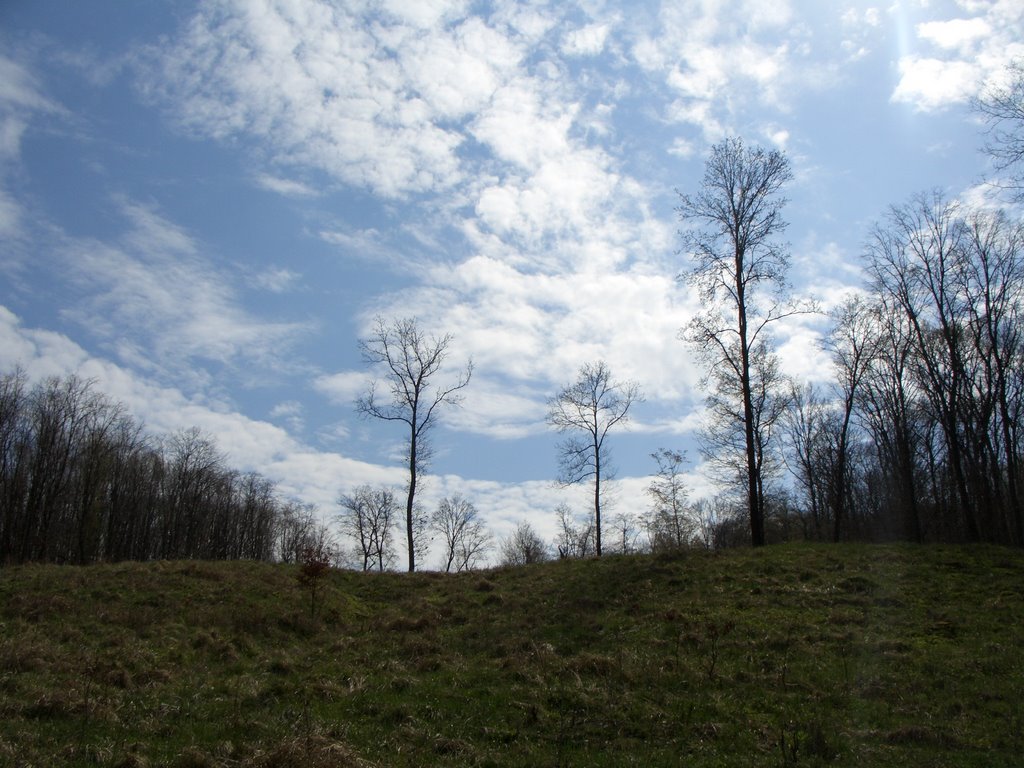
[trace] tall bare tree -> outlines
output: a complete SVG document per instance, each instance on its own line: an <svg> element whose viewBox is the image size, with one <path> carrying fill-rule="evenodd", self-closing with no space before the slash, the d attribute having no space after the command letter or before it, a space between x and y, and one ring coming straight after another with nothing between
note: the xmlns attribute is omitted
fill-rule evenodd
<svg viewBox="0 0 1024 768"><path fill-rule="evenodd" d="M780 151L746 147L740 138L729 138L711 148L700 191L692 195L680 194L679 217L687 227L682 233L685 249L693 259L693 267L683 276L698 292L708 310L694 318L681 335L706 355L710 372L706 381L712 383L711 403L715 430L707 444L712 455L741 448L742 457L736 465L745 484L752 543L757 546L765 544L765 470L772 425L781 412L777 398L782 384L769 340L769 325L796 313L814 310L812 305L797 306L787 300L788 255L776 238L784 231L782 187L793 177L788 159ZM727 439L730 431L736 434L737 440Z"/></svg>
<svg viewBox="0 0 1024 768"><path fill-rule="evenodd" d="M891 206L886 224L877 227L868 246L867 269L874 290L889 297L906 318L915 353L916 375L941 428L955 494L969 540L978 540L980 536L978 499L971 494L969 478L970 458L963 434L963 420L968 407L972 374L967 334L963 332L964 304L959 275L967 235L960 204L945 200L940 191L915 196L907 205Z"/></svg>
<svg viewBox="0 0 1024 768"><path fill-rule="evenodd" d="M600 556L602 551L601 520L602 481L613 476L607 465L608 454L607 435L614 427L628 420L629 410L634 403L643 400L638 383L613 381L610 369L604 361L584 364L579 371L579 378L549 401L548 422L560 433L571 433L559 445L559 482L564 485L577 484L589 479L593 480L594 525L595 529L595 555Z"/></svg>
<svg viewBox="0 0 1024 768"><path fill-rule="evenodd" d="M386 383L387 395L381 399L375 380L356 404L357 411L364 416L405 424L408 437L407 463L409 474L406 503L406 526L409 572L415 571L417 539L422 523L416 516L415 497L419 472L425 468L429 453L428 435L435 424L442 405L456 406L461 402L460 391L468 385L472 374L472 361L468 362L454 381L441 384L434 382L447 357L452 339L450 333L440 337L425 334L416 318L400 318L389 322L378 316L371 338L360 341L360 349L365 362L380 371Z"/></svg>
<svg viewBox="0 0 1024 768"><path fill-rule="evenodd" d="M441 500L431 519L431 523L436 531L440 533L444 540L444 572L461 572L474 569L492 546L492 539L474 505L458 494Z"/></svg>

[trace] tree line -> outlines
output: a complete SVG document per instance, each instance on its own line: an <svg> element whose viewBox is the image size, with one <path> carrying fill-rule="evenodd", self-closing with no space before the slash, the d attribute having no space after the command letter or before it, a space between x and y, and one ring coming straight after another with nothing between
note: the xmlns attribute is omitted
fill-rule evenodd
<svg viewBox="0 0 1024 768"><path fill-rule="evenodd" d="M271 481L255 472L241 472L229 467L213 440L194 427L159 439L145 433L143 425L127 413L123 405L96 391L93 382L74 376L49 378L31 386L23 370L0 375L0 565L33 562L80 563L103 561L171 559L239 559L295 561L305 551L322 543L328 533L310 506L280 498Z"/></svg>
<svg viewBox="0 0 1024 768"><path fill-rule="evenodd" d="M893 207L872 234L865 255L868 290L846 301L833 314L834 326L827 343L838 377L826 390L793 390L786 432L809 534L838 541L848 536L900 538L911 540L990 541L1024 546L1024 519L1021 502L1024 399L1024 225L1000 211L976 210L932 192Z"/></svg>
<svg viewBox="0 0 1024 768"><path fill-rule="evenodd" d="M786 279L788 252L779 237L784 230L782 186L793 176L784 153L745 146L740 139L727 139L711 149L700 191L681 195L684 249L693 259L683 277L698 291L707 309L680 333L705 358L708 417L701 432L701 451L722 482L723 494L711 502L714 538L719 544L743 540L745 527L754 546L787 536L839 540L850 538L996 542L1024 546L1024 432L1024 223L1003 210L976 208L933 191L892 206L872 231L862 254L867 283L830 313L831 327L824 343L834 364L835 378L820 387L793 382L781 372L775 331L779 320L820 311L812 302L793 302ZM1024 65L1010 66L1005 83L983 92L973 106L989 123L987 150L1000 176L992 182L1009 190L1016 204L1024 199Z"/></svg>
<svg viewBox="0 0 1024 768"><path fill-rule="evenodd" d="M783 188L794 177L786 155L729 138L712 147L698 191L680 194L681 234L689 265L680 276L701 297L703 309L680 333L704 365L707 417L699 435L701 455L720 483L720 495L691 502L685 482L685 453L664 448L652 455L657 467L646 512L607 514L604 492L613 476L607 437L644 398L636 382L615 380L604 360L583 363L576 379L548 401L548 424L566 437L558 446L559 484L593 483L592 508L581 516L563 504L556 511L559 533L549 547L525 521L498 547L501 562L518 565L546 558L600 556L605 548L620 552L767 543L785 538L999 542L1024 547L1024 224L1004 211L976 209L934 191L893 206L871 233L862 257L867 281L830 313L831 325L823 344L834 364L835 379L813 386L786 377L778 353L778 331L788 319L821 313L815 302L794 300L787 279ZM212 440L194 428L155 440L118 405L75 376L29 385L22 371L0 377L0 563L175 558L297 560L303 552L339 553L333 536L311 507L280 499L267 478L230 469ZM448 381L439 378L453 337L425 334L415 318L378 319L370 337L359 342L363 359L380 376L356 402L357 413L404 428L408 477L402 506L391 489L362 486L339 498L341 531L352 546L341 554L358 568L383 570L395 564L394 530L403 526L410 572L434 536L443 541L443 570L468 570L484 562L494 543L473 504L459 495L443 499L433 513L424 511L416 492L431 455L430 437L442 409L459 405L473 373L472 360ZM988 154L1017 203L1024 200L1024 66L1013 64L1005 84L983 93L974 107L989 123Z"/></svg>

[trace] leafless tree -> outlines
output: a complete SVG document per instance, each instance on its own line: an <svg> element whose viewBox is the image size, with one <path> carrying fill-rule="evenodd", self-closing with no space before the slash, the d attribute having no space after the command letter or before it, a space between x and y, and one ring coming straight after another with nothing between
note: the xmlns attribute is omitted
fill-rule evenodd
<svg viewBox="0 0 1024 768"><path fill-rule="evenodd" d="M985 407L974 410L974 418L985 417L992 422L989 428L993 468L1003 465L1006 489L1005 527L1016 544L1024 545L1024 503L1021 498L1021 421L1022 391L1014 382L1016 368L1018 377L1024 352L1024 223L1011 221L1005 213L974 212L968 218L966 235L970 257L963 260L960 283L964 298L967 330L978 362L973 389Z"/></svg>
<svg viewBox="0 0 1024 768"><path fill-rule="evenodd" d="M23 371L0 375L0 563L36 561L89 563L99 560L143 560L167 557L217 559L271 559L280 553L278 536L287 528L288 507L275 496L272 484L254 473L243 474L226 466L212 439L195 429L181 431L161 441L147 436L123 406L97 391L94 383L73 376L47 379L31 387Z"/></svg>
<svg viewBox="0 0 1024 768"><path fill-rule="evenodd" d="M375 380L366 393L356 401L357 412L367 417L404 424L407 430L407 463L409 475L406 502L406 526L409 572L415 571L418 530L424 523L418 519L415 497L419 473L425 468L429 453L428 435L435 424L442 405L456 406L461 402L460 391L468 385L472 372L472 363L468 362L455 381L439 385L434 381L447 357L452 338L448 333L440 338L426 334L415 318L402 318L389 322L378 316L371 338L360 342L360 349L365 362L381 373L387 385L387 396L380 398Z"/></svg>
<svg viewBox="0 0 1024 768"><path fill-rule="evenodd" d="M875 229L868 251L868 270L875 291L887 296L906 319L914 353L914 370L941 429L955 497L969 540L980 538L977 502L969 490L968 458L960 433L966 405L964 397L970 378L967 337L961 323L963 309L962 296L957 289L957 264L963 251L965 232L959 204L947 201L937 192L915 196L908 204L891 207L887 221Z"/></svg>
<svg viewBox="0 0 1024 768"><path fill-rule="evenodd" d="M696 526L696 541L706 549L711 550L716 546L716 531L723 517L724 510L724 503L721 497L697 499L693 506L693 513Z"/></svg>
<svg viewBox="0 0 1024 768"><path fill-rule="evenodd" d="M302 504L298 502L291 502L284 505L280 511L277 528L276 558L285 563L299 563L304 552L311 547L316 536L317 519L314 508L310 505Z"/></svg>
<svg viewBox="0 0 1024 768"><path fill-rule="evenodd" d="M460 572L474 569L486 555L492 544L492 539L474 505L459 494L442 499L432 516L431 523L436 531L443 537L445 546L444 555L444 572Z"/></svg>
<svg viewBox="0 0 1024 768"><path fill-rule="evenodd" d="M501 542L500 549L500 563L505 566L518 566L547 561L549 557L548 551L543 541L529 523L524 521L520 523L512 534Z"/></svg>
<svg viewBox="0 0 1024 768"><path fill-rule="evenodd" d="M600 557L602 550L601 526L602 482L614 476L608 466L607 436L614 427L627 421L631 406L643 399L638 383L613 381L610 369L604 361L584 364L580 369L578 379L549 401L548 423L560 433L571 433L559 445L559 482L565 486L592 480L595 540L595 554Z"/></svg>
<svg viewBox="0 0 1024 768"><path fill-rule="evenodd" d="M610 518L610 529L614 535L611 541L610 552L622 554L629 554L639 550L638 541L643 530L637 516L628 511L620 510L612 514Z"/></svg>
<svg viewBox="0 0 1024 768"><path fill-rule="evenodd" d="M682 469L686 461L685 452L663 448L651 454L657 465L657 473L646 490L652 502L645 522L651 551L671 551L687 547L694 535L694 523L688 506L688 491Z"/></svg>
<svg viewBox="0 0 1024 768"><path fill-rule="evenodd" d="M383 572L394 560L392 537L395 513L394 493L388 488L374 488L368 485L362 485L355 489L352 494L342 495L339 500L342 510L340 517L341 530L355 541L355 554L361 561L362 570L367 571L374 567Z"/></svg>
<svg viewBox="0 0 1024 768"><path fill-rule="evenodd" d="M825 344L830 353L837 372L837 407L822 424L831 428L822 432L828 441L824 447L827 459L826 474L826 500L830 510L833 527L833 541L839 541L852 506L850 464L851 420L862 382L871 363L877 355L878 339L872 309L861 297L855 296L840 304L832 313L833 329Z"/></svg>
<svg viewBox="0 0 1024 768"><path fill-rule="evenodd" d="M554 543L560 559L575 558L584 558L590 556L593 550L594 542L594 527L592 519L580 520L568 504L562 503L556 507L555 512L559 527L558 534Z"/></svg>
<svg viewBox="0 0 1024 768"><path fill-rule="evenodd" d="M678 214L687 227L682 233L685 251L692 255L693 267L683 276L696 289L708 310L695 317L681 335L703 353L710 368L712 430L706 443L709 459L740 449L741 460L731 462L740 470L746 493L752 543L757 546L765 544L765 471L772 427L781 411L777 402L781 381L770 343L769 328L778 321L799 312L813 311L813 305L797 305L787 300L788 255L776 238L784 231L782 187L793 177L789 162L782 152L746 147L739 138L729 138L711 148L700 191L692 195L682 194Z"/></svg>
<svg viewBox="0 0 1024 768"><path fill-rule="evenodd" d="M784 452L784 463L795 480L798 492L804 499L802 518L805 538L817 540L822 539L827 517L827 505L824 475L819 465L824 452L821 446L823 431L822 425L827 409L827 404L814 384L799 386L792 381L787 410L782 421Z"/></svg>
<svg viewBox="0 0 1024 768"><path fill-rule="evenodd" d="M1008 179L996 181L1012 189L1016 200L1024 200L1024 60L1016 60L1007 67L1003 81L986 89L974 102L973 106L984 118L988 125L989 140L985 146L986 153L994 160L996 173L1008 173Z"/></svg>

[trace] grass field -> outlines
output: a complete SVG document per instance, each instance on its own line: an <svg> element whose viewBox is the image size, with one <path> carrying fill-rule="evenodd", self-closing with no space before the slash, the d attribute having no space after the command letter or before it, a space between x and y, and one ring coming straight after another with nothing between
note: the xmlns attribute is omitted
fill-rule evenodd
<svg viewBox="0 0 1024 768"><path fill-rule="evenodd" d="M0 766L638 766L1021 766L1024 753L1024 551L988 547L787 545L754 550L572 561L459 575L329 573L313 605L293 565L183 562L76 567L32 566L0 569Z"/></svg>

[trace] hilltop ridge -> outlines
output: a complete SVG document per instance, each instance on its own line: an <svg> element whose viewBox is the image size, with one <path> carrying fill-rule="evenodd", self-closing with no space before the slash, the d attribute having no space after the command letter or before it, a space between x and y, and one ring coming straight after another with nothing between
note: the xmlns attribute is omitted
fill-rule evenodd
<svg viewBox="0 0 1024 768"><path fill-rule="evenodd" d="M208 766L599 765L1014 765L1024 751L1019 703L1024 693L1024 551L984 546L800 545L669 556L622 556L453 575L329 572L312 606L293 566L246 562L166 562L79 567L30 565L0 570L0 765Z"/></svg>

